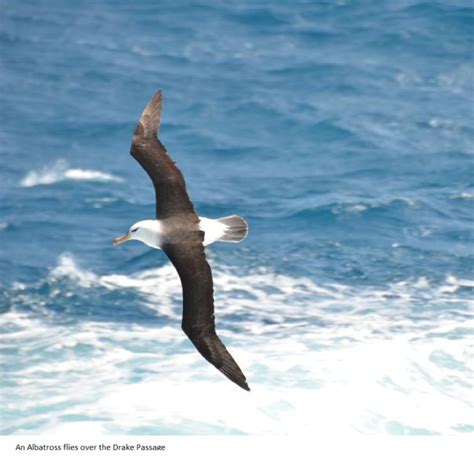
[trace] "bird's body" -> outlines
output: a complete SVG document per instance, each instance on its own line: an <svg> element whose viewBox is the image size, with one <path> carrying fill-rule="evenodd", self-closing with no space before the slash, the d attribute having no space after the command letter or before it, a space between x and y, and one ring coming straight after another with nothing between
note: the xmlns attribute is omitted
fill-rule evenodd
<svg viewBox="0 0 474 458"><path fill-rule="evenodd" d="M185 241L188 233L197 230L193 225L188 225L186 221L182 223L179 218L171 218L167 220L145 220L135 223L130 230L130 239L141 241L148 246L157 249L161 249L162 245L169 243L181 243ZM231 242L239 242L245 238L247 231L247 227L245 221L236 215L220 219L211 219L203 217L199 217L198 230L204 233L203 245L206 246L218 241ZM241 221L241 225L238 230L221 220L232 218L236 221ZM233 234L235 240L229 239ZM243 232L240 235L236 232Z"/></svg>
<svg viewBox="0 0 474 458"><path fill-rule="evenodd" d="M133 239L138 240L151 247L163 250L176 268L182 284L183 306L182 329L202 356L231 380L245 390L249 390L244 374L215 332L212 273L204 252L204 246L216 241L239 242L246 237L248 228L244 218L234 215L218 219L198 217L187 193L183 176L158 138L162 97L159 91L154 96L143 111L134 133L131 149L132 156L140 163L151 179L155 188L156 204L156 218L137 222L123 236L115 238L114 243L118 244Z"/></svg>

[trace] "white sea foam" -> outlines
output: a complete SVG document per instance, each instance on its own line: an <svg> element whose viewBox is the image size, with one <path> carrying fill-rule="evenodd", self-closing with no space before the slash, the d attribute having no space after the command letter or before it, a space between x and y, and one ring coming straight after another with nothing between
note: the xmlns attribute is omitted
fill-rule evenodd
<svg viewBox="0 0 474 458"><path fill-rule="evenodd" d="M442 128L449 129L453 127L454 123L452 120L447 119L435 118L431 118L428 122L429 126L435 129Z"/></svg>
<svg viewBox="0 0 474 458"><path fill-rule="evenodd" d="M63 325L15 311L0 316L0 329L8 329L0 343L0 351L6 355L4 369L5 384L6 413L24 412L1 426L17 433L55 433L72 430L86 420L89 432L116 434L147 430L159 434L182 433L313 434L341 434L355 432L390 434L437 433L455 433L472 428L469 375L474 361L470 341L457 331L473 329L472 322L449 313L460 309L472 316L473 302L458 295L459 288L474 288L474 282L449 276L439 285L425 277L393 283L383 290L369 287L357 289L341 284L320 285L310 278L296 278L261 269L248 274L236 273L229 269L215 268L216 316L218 331L248 377L252 392L247 393L237 388L200 357L180 330L178 313L172 305L180 295L179 279L170 265L129 275L118 274L98 275L81 267L71 254L63 254L49 277L58 289L67 289L69 281L85 291L102 288L112 291L131 289L139 293L150 307L156 306L157 314L168 313L176 319L160 327L112 319L108 322L80 320L75 324ZM434 314L431 306L446 303L451 306ZM243 314L248 316L239 322L234 319Z"/></svg>
<svg viewBox="0 0 474 458"><path fill-rule="evenodd" d="M132 276L128 276L121 274L113 274L98 276L89 270L83 269L79 266L73 256L69 253L63 253L58 259L58 264L50 271L50 277L54 280L62 279L66 278L83 288L88 288L101 286L111 290L130 288L137 290L144 298L146 302L151 308L155 308L158 303L160 315L176 318L180 316L175 311L174 299L180 292L180 283L179 278L174 268L171 264L166 264L165 266L140 272Z"/></svg>
<svg viewBox="0 0 474 458"><path fill-rule="evenodd" d="M390 198L382 198L382 199L356 203L341 203L331 210L333 214L348 213L363 213L370 209L381 208L396 204L401 204L408 207L412 207L416 206L416 202L410 198L404 197L392 197Z"/></svg>
<svg viewBox="0 0 474 458"><path fill-rule="evenodd" d="M470 200L474 200L474 192L465 191L453 196L452 199L457 199Z"/></svg>
<svg viewBox="0 0 474 458"><path fill-rule="evenodd" d="M392 335L392 329L396 324L413 330L427 323L419 324L406 317L409 312L421 319L429 319L432 310L424 305L446 302L446 314L453 310L452 304L458 304L474 312L474 298L460 298L454 295L461 287L474 289L474 281L448 275L443 283L434 285L425 277L388 284L383 290L369 287L361 290L338 284L318 285L314 280L307 278L295 278L261 269L242 276L228 269L213 268L217 316L230 318L235 314L244 311L255 314L255 320L244 325L258 334L275 326L279 329L306 326L309 320L318 319L330 325L317 330L320 336L333 336L333 326L343 326L347 337L355 337L365 328L366 337L374 333ZM83 288L104 287L112 291L128 288L135 290L145 298L145 303L162 315L177 318L176 299L180 299L181 285L174 267L169 263L157 268L145 270L132 275L112 274L98 276L89 270L80 268L71 253L64 253L58 259L58 265L49 273L52 279L67 278ZM291 323L286 322L285 317L291 317ZM451 323L458 323L454 315ZM262 326L262 322L275 323Z"/></svg>
<svg viewBox="0 0 474 458"><path fill-rule="evenodd" d="M51 277L56 278L62 278L66 277L77 282L78 286L86 288L91 286L97 283L97 276L93 273L89 271L83 270L78 267L73 257L70 253L64 253L59 257L57 266L51 271Z"/></svg>
<svg viewBox="0 0 474 458"><path fill-rule="evenodd" d="M464 93L469 94L472 88L474 82L472 61L468 63L465 63L453 69L448 73L441 74L436 77L436 82L441 88L457 94Z"/></svg>
<svg viewBox="0 0 474 458"><path fill-rule="evenodd" d="M20 182L20 187L32 187L40 185L48 185L67 180L76 181L86 181L119 182L123 180L119 177L105 172L94 170L70 168L67 162L62 159L60 159L51 165L40 169L30 171Z"/></svg>

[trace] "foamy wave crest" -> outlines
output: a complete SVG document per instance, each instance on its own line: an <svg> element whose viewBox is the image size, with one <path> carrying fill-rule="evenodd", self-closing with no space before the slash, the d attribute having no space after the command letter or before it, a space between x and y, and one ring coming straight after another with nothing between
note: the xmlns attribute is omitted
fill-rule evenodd
<svg viewBox="0 0 474 458"><path fill-rule="evenodd" d="M474 314L474 299L470 297L461 297L455 294L462 288L474 290L474 281L447 275L443 283L433 284L425 277L388 284L384 289L369 287L362 289L340 284L319 285L311 278L297 278L275 273L265 268L260 268L243 275L225 267L213 266L214 285L217 313L220 317L229 318L244 312L254 317L244 326L256 334L260 334L304 327L312 328L314 320L322 325L318 329L318 339L327 338L333 341L335 327L345 328L345 338L359 340L382 335L392 336L395 329L414 332L421 328L424 334L432 325L433 304L437 315L448 328L455 327L466 318L462 313ZM143 296L147 305L157 309L157 313L176 318L176 299L181 297L181 284L174 268L169 262L163 266L142 271L132 275L112 274L99 276L89 270L79 267L72 254L64 252L58 259L58 265L49 273L52 279L69 279L82 288L104 287L109 290L133 289ZM441 322L435 325L440 330Z"/></svg>
<svg viewBox="0 0 474 458"><path fill-rule="evenodd" d="M465 191L453 196L452 199L473 200L474 200L474 192L466 191Z"/></svg>
<svg viewBox="0 0 474 458"><path fill-rule="evenodd" d="M379 200L375 200L368 202L342 203L338 204L331 210L333 214L348 213L362 213L368 211L366 210L389 207L393 205L397 205L409 207L413 207L416 206L416 202L409 198L403 197L398 197L394 198L387 198Z"/></svg>
<svg viewBox="0 0 474 458"><path fill-rule="evenodd" d="M67 278L76 282L80 287L87 288L97 284L98 278L95 274L89 271L79 268L73 256L69 253L64 253L59 257L57 266L52 270L50 276L55 279Z"/></svg>
<svg viewBox="0 0 474 458"><path fill-rule="evenodd" d="M60 159L50 166L43 167L39 170L31 170L20 182L20 187L32 187L40 185L47 185L69 180L74 181L88 181L111 182L119 182L123 179L114 175L108 173L94 170L69 168L67 161Z"/></svg>
<svg viewBox="0 0 474 458"><path fill-rule="evenodd" d="M258 434L340 434L355 432L391 434L449 434L473 431L469 377L474 359L471 344L473 301L468 289L474 289L474 281L447 276L445 282L436 282L424 277L390 284L385 288L357 287L341 284L320 284L309 278L295 278L262 268L245 273L226 267L214 266L217 329L247 376L252 390L250 394L236 388L199 356L179 327L181 289L178 276L171 265L141 271L131 275L118 274L100 275L79 266L73 255L64 253L48 276L54 301L67 302L68 295L54 296L60 290L93 297L100 309L99 289L108 294L135 290L140 296L128 305L137 308L143 303L156 310L157 315L169 315L174 317L160 325L115 318L111 312L109 320L82 319L64 324L42 315L27 314L21 307L0 316L0 329L8 329L0 343L0 351L4 356L5 399L16 399L3 409L12 421L4 421L0 433L56 433L70 431L86 422L92 432L107 434L132 434L146 430L151 434L230 434L235 433ZM13 297L30 294L26 284Z"/></svg>
<svg viewBox="0 0 474 458"><path fill-rule="evenodd" d="M175 269L170 263L161 267L144 271L131 276L120 274L112 274L99 276L88 270L80 267L71 253L63 253L58 259L57 265L51 271L49 277L54 283L67 279L82 288L88 288L103 287L111 291L130 288L137 291L143 298L144 305L156 311L161 316L166 316L177 320L181 315L176 310L176 297L180 298L180 281Z"/></svg>

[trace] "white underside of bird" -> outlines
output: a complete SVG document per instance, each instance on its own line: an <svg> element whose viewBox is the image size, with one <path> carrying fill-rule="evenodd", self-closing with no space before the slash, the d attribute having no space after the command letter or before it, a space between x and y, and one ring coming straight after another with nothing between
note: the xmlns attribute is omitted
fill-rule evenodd
<svg viewBox="0 0 474 458"><path fill-rule="evenodd" d="M247 224L244 219L236 215L232 215L227 217L216 219L212 219L203 217L199 217L200 222L199 227L204 234L204 238L203 245L206 246L218 241L236 243L240 242L247 236L248 228ZM138 222L131 226L128 232L114 240L114 244L119 244L129 240L138 240L150 247L160 250L165 239L164 235L166 232L166 221L156 220L143 220Z"/></svg>

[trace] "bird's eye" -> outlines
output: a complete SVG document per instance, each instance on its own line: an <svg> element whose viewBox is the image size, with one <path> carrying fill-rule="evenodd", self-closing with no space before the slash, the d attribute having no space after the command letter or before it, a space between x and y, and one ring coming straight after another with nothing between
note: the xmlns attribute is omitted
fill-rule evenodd
<svg viewBox="0 0 474 458"><path fill-rule="evenodd" d="M131 232L135 232L140 228L135 228L131 230Z"/></svg>

